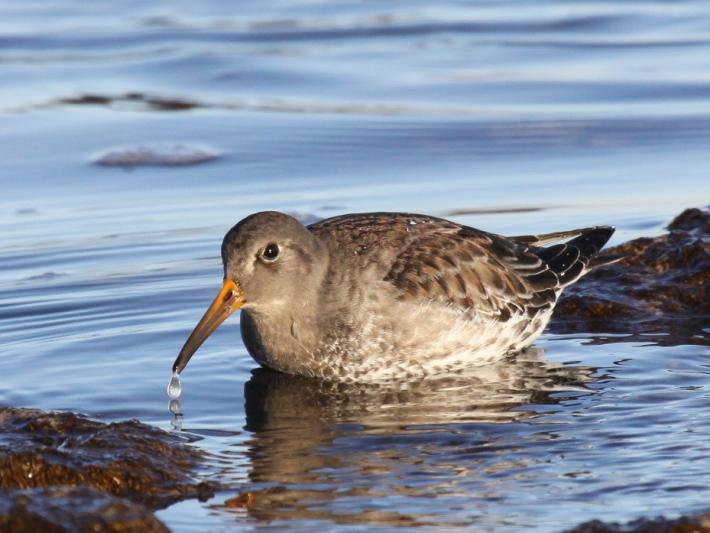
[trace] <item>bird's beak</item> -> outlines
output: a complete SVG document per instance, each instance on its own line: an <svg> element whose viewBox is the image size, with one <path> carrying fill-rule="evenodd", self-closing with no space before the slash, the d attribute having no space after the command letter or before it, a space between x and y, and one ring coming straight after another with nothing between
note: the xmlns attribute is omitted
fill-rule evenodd
<svg viewBox="0 0 710 533"><path fill-rule="evenodd" d="M237 284L232 279L225 279L222 288L194 329L188 338L173 365L173 372L180 373L186 366L192 356L202 344L230 314L242 306L245 301L243 293Z"/></svg>

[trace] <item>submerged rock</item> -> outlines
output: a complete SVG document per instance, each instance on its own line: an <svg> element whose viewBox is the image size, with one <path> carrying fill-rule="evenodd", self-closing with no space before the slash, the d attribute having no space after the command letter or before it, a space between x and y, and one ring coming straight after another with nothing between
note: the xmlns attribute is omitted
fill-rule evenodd
<svg viewBox="0 0 710 533"><path fill-rule="evenodd" d="M130 421L106 424L71 413L50 413L32 409L0 408L0 489L31 489L64 486L84 486L154 508L160 508L180 500L196 497L204 500L213 494L213 486L198 482L190 476L192 470L204 456L203 452L187 445L178 437L134 420Z"/></svg>
<svg viewBox="0 0 710 533"><path fill-rule="evenodd" d="M133 531L158 533L170 531L149 509L137 503L86 487L55 487L12 491L0 497L0 531L25 532L60 532L73 531L90 533L105 532L119 533Z"/></svg>
<svg viewBox="0 0 710 533"><path fill-rule="evenodd" d="M596 520L582 524L567 532L568 533L710 533L710 512L706 512L688 516L682 516L673 520L669 520L662 517L651 519L641 519L633 521L623 525L616 523L607 523Z"/></svg>
<svg viewBox="0 0 710 533"><path fill-rule="evenodd" d="M599 332L641 334L649 341L648 334L659 336L654 340L665 343L690 342L698 344L708 342L702 330L707 327L710 317L710 210L687 209L672 221L666 234L653 238L639 238L609 249L605 253L624 256L619 262L595 270L567 289L558 303L550 330L557 333L576 332Z"/></svg>
<svg viewBox="0 0 710 533"><path fill-rule="evenodd" d="M217 159L220 155L217 150L207 145L190 143L145 143L133 145L123 146L108 149L97 154L94 158L94 163L103 166L135 167L136 166L184 166L205 163Z"/></svg>

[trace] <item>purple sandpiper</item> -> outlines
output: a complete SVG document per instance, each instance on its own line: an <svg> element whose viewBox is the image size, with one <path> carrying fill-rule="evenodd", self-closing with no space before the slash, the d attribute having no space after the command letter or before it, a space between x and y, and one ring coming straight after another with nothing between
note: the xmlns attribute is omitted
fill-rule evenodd
<svg viewBox="0 0 710 533"><path fill-rule="evenodd" d="M305 226L292 216L277 212L260 212L246 217L227 232L221 248L225 279L221 290L193 331L174 363L173 370L179 374L205 339L234 311L241 308L241 333L247 350L259 364L279 371L336 381L372 381L412 379L456 371L482 363L492 362L527 347L543 332L562 290L593 268L618 259L598 254L615 230L610 225L532 236L504 237L431 216L399 213L347 214Z"/></svg>

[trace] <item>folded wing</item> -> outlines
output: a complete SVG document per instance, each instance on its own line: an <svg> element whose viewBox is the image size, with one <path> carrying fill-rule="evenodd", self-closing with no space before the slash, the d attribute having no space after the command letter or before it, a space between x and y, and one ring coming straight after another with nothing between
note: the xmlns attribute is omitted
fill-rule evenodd
<svg viewBox="0 0 710 533"><path fill-rule="evenodd" d="M577 280L593 266L592 262L615 229L609 227L596 227L531 237L507 238L463 226L458 227L429 225L427 231L410 241L397 256L385 278L400 290L400 299L416 301L439 301L462 311L476 313L486 318L502 321L525 314L532 316L552 308L563 288ZM567 243L544 247L539 244L575 237Z"/></svg>

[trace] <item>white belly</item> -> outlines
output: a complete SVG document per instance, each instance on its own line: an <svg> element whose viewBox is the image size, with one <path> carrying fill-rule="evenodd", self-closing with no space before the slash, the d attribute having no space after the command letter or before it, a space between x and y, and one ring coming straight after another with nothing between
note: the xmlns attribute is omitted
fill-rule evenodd
<svg viewBox="0 0 710 533"><path fill-rule="evenodd" d="M348 337L336 338L319 347L317 358L334 370L336 379L348 381L383 381L393 379L413 378L457 372L473 366L491 363L514 351L518 351L530 345L546 326L552 311L548 310L532 318L525 315L513 316L505 322L483 318L479 315L436 303L417 305L397 302L386 316L364 311L356 321L358 325Z"/></svg>

